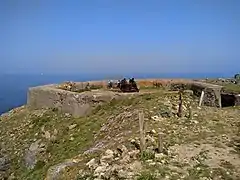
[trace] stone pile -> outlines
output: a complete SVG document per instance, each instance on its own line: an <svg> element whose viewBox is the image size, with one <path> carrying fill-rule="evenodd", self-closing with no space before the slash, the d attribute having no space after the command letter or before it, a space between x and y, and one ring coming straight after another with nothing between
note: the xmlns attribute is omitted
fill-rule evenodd
<svg viewBox="0 0 240 180"><path fill-rule="evenodd" d="M113 151L109 149L108 148L98 161L96 158L90 160L86 165L90 173L86 173L86 171L82 170L79 171L79 174L80 178L85 178L90 176L89 174L97 180L98 179L108 179L112 180L123 179L133 179L134 176L140 171L142 167L142 163L138 160L139 158L140 150L135 149L130 151L123 145L122 145L117 148L117 149Z"/></svg>
<svg viewBox="0 0 240 180"><path fill-rule="evenodd" d="M177 99L174 99L170 101L171 100L167 99L164 102L164 104L160 106L158 113L157 113L150 117L155 121L162 121L163 119L175 117L177 118L179 116L177 116L179 105L179 103ZM189 115L189 109L190 103L194 104L195 106L195 101L190 98L191 97L185 96L183 99L182 110L183 116L188 117Z"/></svg>
<svg viewBox="0 0 240 180"><path fill-rule="evenodd" d="M122 145L119 146L114 150L107 149L103 155L98 158L94 158L89 161L86 165L87 169L83 169L79 171L79 179L89 179L100 180L107 179L111 180L124 179L134 179L138 177L144 169L145 164L152 165L164 164L167 156L163 153L159 153L157 147L157 142L155 137L157 133L153 128L153 130L146 132L146 143L147 149L142 153L140 153L140 142L139 138L134 138L128 139L134 148L128 149L126 146ZM164 148L164 152L166 151Z"/></svg>

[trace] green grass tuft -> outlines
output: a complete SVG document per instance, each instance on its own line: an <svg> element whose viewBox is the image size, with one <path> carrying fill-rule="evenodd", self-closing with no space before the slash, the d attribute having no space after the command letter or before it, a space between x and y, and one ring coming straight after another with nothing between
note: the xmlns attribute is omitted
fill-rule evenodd
<svg viewBox="0 0 240 180"><path fill-rule="evenodd" d="M156 176L150 172L142 172L137 178L137 180L157 180Z"/></svg>
<svg viewBox="0 0 240 180"><path fill-rule="evenodd" d="M141 154L141 160L144 161L152 159L154 159L155 155L154 152L148 151L143 151Z"/></svg>

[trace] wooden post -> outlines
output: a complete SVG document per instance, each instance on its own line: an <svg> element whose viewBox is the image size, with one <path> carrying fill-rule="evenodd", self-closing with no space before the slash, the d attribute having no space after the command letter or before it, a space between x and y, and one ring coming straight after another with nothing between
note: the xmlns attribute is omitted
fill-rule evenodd
<svg viewBox="0 0 240 180"><path fill-rule="evenodd" d="M140 134L140 148L141 152L144 152L146 147L145 139L145 135L144 122L144 114L141 110L139 113L139 120Z"/></svg>
<svg viewBox="0 0 240 180"><path fill-rule="evenodd" d="M158 153L162 153L163 151L163 134L162 133L158 133Z"/></svg>
<svg viewBox="0 0 240 180"><path fill-rule="evenodd" d="M218 98L219 107L222 108L221 93L220 91L219 94L219 100Z"/></svg>
<svg viewBox="0 0 240 180"><path fill-rule="evenodd" d="M200 107L202 104L202 103L204 96L204 92L205 94L204 90L202 90L200 99L199 104Z"/></svg>
<svg viewBox="0 0 240 180"><path fill-rule="evenodd" d="M182 117L182 92L180 89L179 94L179 103L178 114L177 112L178 117Z"/></svg>
<svg viewBox="0 0 240 180"><path fill-rule="evenodd" d="M189 114L188 119L192 119L192 101L190 101L188 109L189 110Z"/></svg>

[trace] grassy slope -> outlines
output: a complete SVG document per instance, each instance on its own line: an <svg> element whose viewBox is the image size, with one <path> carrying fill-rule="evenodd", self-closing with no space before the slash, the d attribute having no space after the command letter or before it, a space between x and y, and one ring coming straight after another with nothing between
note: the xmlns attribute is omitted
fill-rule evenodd
<svg viewBox="0 0 240 180"><path fill-rule="evenodd" d="M119 101L115 101L97 108L90 116L82 118L73 118L70 116L49 110L47 111L30 111L25 108L21 108L5 117L1 117L0 124L0 137L1 142L5 142L2 147L9 152L14 163L11 169L15 171L15 176L19 179L43 179L49 167L81 153L85 150L93 146L97 143L105 140L108 147L114 147L119 143L128 142L129 138L137 137L139 133L138 128L137 110L143 109L147 120L147 130L151 129L160 130L165 133L164 143L167 147L177 144L183 144L195 142L202 143L202 141L212 144L219 147L219 143L226 143L223 139L221 135L227 135L231 140L240 133L238 128L240 120L239 116L240 112L240 108L229 108L221 110L214 108L205 107L199 110L194 103L193 111L199 116L195 116L191 122L185 118L180 118L172 117L158 122L151 120L151 116L158 115L159 112L167 108L168 100L176 104L178 98L176 94L159 92L152 94L146 94ZM38 139L42 139L47 148L47 152L38 158L43 160L32 170L27 170L23 164L22 159L25 149L29 147L32 142ZM55 128L58 132L57 139L53 142L46 140L42 137L41 128L43 127L52 134ZM198 177L199 173L195 171L197 167L189 168L189 179ZM78 124L72 131L67 128L72 124ZM168 167L163 166L165 174L171 173ZM209 168L205 168L204 173L208 173ZM99 131L104 125L106 130ZM185 100L190 99L185 95ZM146 169L150 170L153 169L149 167ZM72 174L73 178L76 174ZM224 174L225 171L220 173Z"/></svg>
<svg viewBox="0 0 240 180"><path fill-rule="evenodd" d="M228 84L230 85L225 85L224 90L227 92L233 92L240 93L240 85L234 84Z"/></svg>
<svg viewBox="0 0 240 180"><path fill-rule="evenodd" d="M213 80L215 79L210 79L206 81L209 83L215 84L223 86L223 90L227 92L232 93L232 92L235 93L240 93L240 85L238 84L229 83Z"/></svg>
<svg viewBox="0 0 240 180"><path fill-rule="evenodd" d="M1 141L5 142L4 148L7 152L11 152L14 163L13 169L17 170L16 173L20 179L39 179L45 175L46 171L50 166L55 164L61 162L67 158L70 158L80 153L90 145L91 145L94 133L98 131L101 125L105 119L103 114L101 110L89 117L81 118L74 118L70 116L49 110L47 111L32 111L30 112L26 109L22 109L6 118L4 117L0 122L0 133ZM47 149L47 154L40 158L49 160L46 164L42 164L41 167L37 167L36 169L29 171L23 166L23 162L18 162L19 158L23 156L24 152L24 148L29 147L31 143L38 139L43 139L44 143L46 143ZM49 131L51 135L55 129L58 131L56 140L52 142L42 138L42 134L41 129L44 125L45 131ZM73 124L77 124L77 127L71 130L68 129L68 127ZM70 140L72 136L75 140Z"/></svg>

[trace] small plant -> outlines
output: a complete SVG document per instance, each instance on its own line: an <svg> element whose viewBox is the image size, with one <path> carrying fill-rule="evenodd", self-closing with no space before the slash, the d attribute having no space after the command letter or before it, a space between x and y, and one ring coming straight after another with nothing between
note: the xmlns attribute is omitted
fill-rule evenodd
<svg viewBox="0 0 240 180"><path fill-rule="evenodd" d="M156 180L156 179L155 175L149 172L143 172L138 176L137 180Z"/></svg>
<svg viewBox="0 0 240 180"><path fill-rule="evenodd" d="M154 159L155 155L154 152L148 151L143 151L141 154L141 160L144 161L151 159Z"/></svg>
<svg viewBox="0 0 240 180"><path fill-rule="evenodd" d="M40 127L44 125L46 123L52 120L51 119L49 116L45 116L45 115L41 117L35 116L36 117L32 117L33 128L34 127Z"/></svg>
<svg viewBox="0 0 240 180"><path fill-rule="evenodd" d="M187 178L192 179L199 179L199 177L209 177L210 175L210 168L208 166L201 163L196 165L191 169L188 169L189 177Z"/></svg>
<svg viewBox="0 0 240 180"><path fill-rule="evenodd" d="M35 170L37 170L43 168L45 166L45 162L43 161L38 161L35 166L34 169Z"/></svg>

